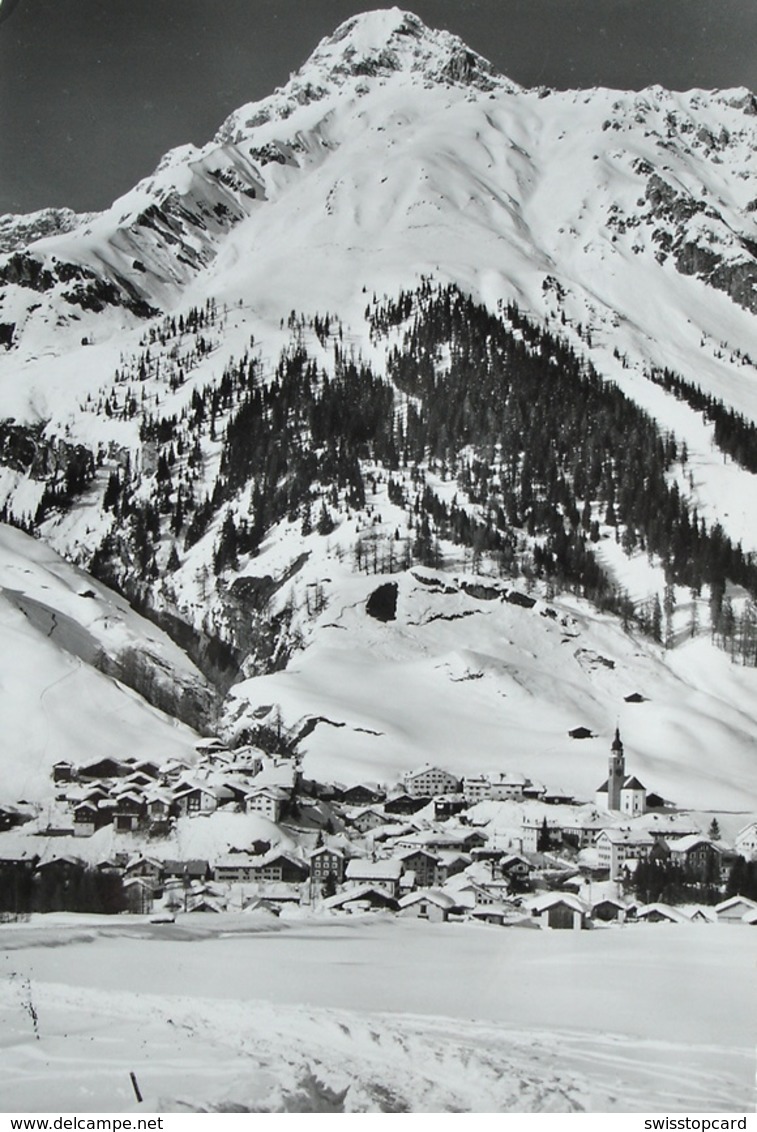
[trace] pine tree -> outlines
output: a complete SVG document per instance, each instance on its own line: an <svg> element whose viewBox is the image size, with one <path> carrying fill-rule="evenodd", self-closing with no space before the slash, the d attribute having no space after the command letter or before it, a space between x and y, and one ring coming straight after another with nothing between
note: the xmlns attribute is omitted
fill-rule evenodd
<svg viewBox="0 0 757 1132"><path fill-rule="evenodd" d="M545 815L537 839L537 852L547 852L551 847L551 836L549 830L546 816Z"/></svg>
<svg viewBox="0 0 757 1132"><path fill-rule="evenodd" d="M663 607L665 615L665 646L668 650L673 647L674 641L673 616L676 604L675 588L671 581L667 581L665 587L664 592Z"/></svg>
<svg viewBox="0 0 757 1132"><path fill-rule="evenodd" d="M651 632L653 639L660 644L662 640L662 610L658 595L655 595L651 611Z"/></svg>
<svg viewBox="0 0 757 1132"><path fill-rule="evenodd" d="M214 568L217 575L229 568L238 569L238 543L236 526L231 512L227 512L220 534L214 557Z"/></svg>
<svg viewBox="0 0 757 1132"><path fill-rule="evenodd" d="M329 898L337 894L337 883L335 875L331 870L324 881L322 892L323 898Z"/></svg>
<svg viewBox="0 0 757 1132"><path fill-rule="evenodd" d="M317 524L317 533L323 536L327 536L332 533L335 528L334 522L324 503L322 503Z"/></svg>

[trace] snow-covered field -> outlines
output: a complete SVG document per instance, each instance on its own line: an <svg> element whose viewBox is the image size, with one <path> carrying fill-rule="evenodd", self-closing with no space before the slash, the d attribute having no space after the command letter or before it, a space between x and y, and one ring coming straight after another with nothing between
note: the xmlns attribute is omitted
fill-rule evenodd
<svg viewBox="0 0 757 1132"><path fill-rule="evenodd" d="M53 916L2 929L0 1106L6 1111L120 1111L134 1106L128 1072L135 1071L149 1110L208 1109L256 1111L751 1111L754 1106L755 1017L749 990L753 978L754 934L740 925L635 925L577 933L466 925L432 925L376 919L273 924L250 916L183 919L176 926Z"/></svg>

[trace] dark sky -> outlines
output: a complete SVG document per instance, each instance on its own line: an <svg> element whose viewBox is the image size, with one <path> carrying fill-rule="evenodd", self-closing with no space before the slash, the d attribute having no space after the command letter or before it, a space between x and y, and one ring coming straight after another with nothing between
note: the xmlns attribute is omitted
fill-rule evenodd
<svg viewBox="0 0 757 1132"><path fill-rule="evenodd" d="M103 208L153 168L162 153L176 144L207 141L232 108L267 94L301 64L320 39L353 13L383 5L379 0L79 0L0 0L0 212L30 210L48 205L68 205L79 210ZM452 30L517 82L566 88L599 85L637 89L656 82L671 88L757 86L757 0L414 0L406 5L430 25Z"/></svg>

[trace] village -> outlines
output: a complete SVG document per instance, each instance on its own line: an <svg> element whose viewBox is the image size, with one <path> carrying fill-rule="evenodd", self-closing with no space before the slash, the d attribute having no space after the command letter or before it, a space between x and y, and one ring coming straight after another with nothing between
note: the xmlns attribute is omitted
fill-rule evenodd
<svg viewBox="0 0 757 1132"><path fill-rule="evenodd" d="M514 772L459 777L440 767L427 764L386 787L371 783L343 787L306 779L295 754L244 747L232 751L216 738L198 743L196 761L170 760L163 765L133 757L107 758L82 766L60 761L52 769L54 802L35 813L0 809L0 914L5 922L40 911L132 912L166 923L186 913L258 912L271 917L344 916L377 912L434 922L459 921L578 930L600 925L665 922L738 922L757 927L757 818L741 825L730 840L722 838L716 817L704 831L700 821L648 791L635 775L627 775L623 742L617 729L609 753L607 778L587 803ZM207 840L216 849L203 855L182 855L178 846L194 843L187 833L199 823L221 835Z"/></svg>

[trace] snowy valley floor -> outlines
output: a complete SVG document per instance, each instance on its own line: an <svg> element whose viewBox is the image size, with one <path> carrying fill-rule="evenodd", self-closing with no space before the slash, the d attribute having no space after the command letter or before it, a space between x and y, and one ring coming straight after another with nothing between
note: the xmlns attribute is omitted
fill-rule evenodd
<svg viewBox="0 0 757 1132"><path fill-rule="evenodd" d="M182 919L175 926L52 915L0 929L0 1110L34 1112L127 1111L135 1107L128 1072L134 1070L146 1099L142 1109L256 1111L753 1111L755 1103L754 931L740 925L633 925L581 933L368 919L275 923L242 916Z"/></svg>

